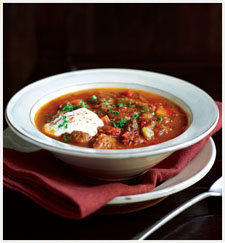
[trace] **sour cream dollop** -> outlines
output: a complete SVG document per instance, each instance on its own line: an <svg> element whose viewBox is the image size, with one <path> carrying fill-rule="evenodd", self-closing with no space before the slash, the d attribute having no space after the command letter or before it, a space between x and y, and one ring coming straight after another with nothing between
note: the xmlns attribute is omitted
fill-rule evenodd
<svg viewBox="0 0 225 243"><path fill-rule="evenodd" d="M100 127L104 125L103 121L93 112L85 108L81 108L76 110L59 115L56 119L44 125L44 129L46 133L51 134L49 135L59 136L65 133L71 133L74 131L79 131L87 133L91 136L96 136L98 127Z"/></svg>

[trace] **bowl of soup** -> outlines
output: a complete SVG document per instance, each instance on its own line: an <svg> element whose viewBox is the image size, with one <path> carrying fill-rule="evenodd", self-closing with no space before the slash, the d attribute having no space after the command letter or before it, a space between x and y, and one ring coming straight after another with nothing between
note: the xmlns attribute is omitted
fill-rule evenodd
<svg viewBox="0 0 225 243"><path fill-rule="evenodd" d="M219 116L217 106L210 96L199 88L185 81L166 75L147 71L124 69L93 69L73 72L52 76L33 83L24 88L12 97L6 109L6 119L10 127L18 136L31 143L49 151L55 156L73 167L78 171L90 177L107 180L116 180L127 179L142 174L177 150L185 148L199 141L209 134L215 126Z"/></svg>

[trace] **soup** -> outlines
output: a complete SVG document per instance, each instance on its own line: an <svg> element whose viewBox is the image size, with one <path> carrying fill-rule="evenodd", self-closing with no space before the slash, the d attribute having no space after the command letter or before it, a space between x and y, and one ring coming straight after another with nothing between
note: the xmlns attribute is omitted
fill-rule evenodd
<svg viewBox="0 0 225 243"><path fill-rule="evenodd" d="M61 96L49 102L40 108L35 116L35 122L36 126L41 132L50 137L59 141L73 145L98 149L128 149L153 145L161 143L176 137L185 131L188 126L188 119L186 113L177 105L171 101L159 95L140 90L117 88L99 88L79 91Z"/></svg>

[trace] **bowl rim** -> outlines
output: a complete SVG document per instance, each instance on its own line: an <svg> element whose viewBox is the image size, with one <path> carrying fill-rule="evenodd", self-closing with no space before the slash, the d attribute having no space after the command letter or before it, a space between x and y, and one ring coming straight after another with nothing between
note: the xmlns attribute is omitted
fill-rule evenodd
<svg viewBox="0 0 225 243"><path fill-rule="evenodd" d="M26 86L20 90L12 97L7 105L5 113L6 120L11 129L20 137L27 141L40 147L56 153L62 153L71 155L75 155L80 157L93 158L105 158L109 159L120 158L129 158L142 157L151 155L155 155L172 152L189 146L198 142L209 134L213 130L217 123L219 116L218 108L212 98L204 91L198 87L188 82L169 75L153 72L142 70L133 69L113 68L102 68L98 69L89 69L71 72L64 73L55 75L36 81ZM167 141L160 144L137 148L129 149L117 149L103 150L90 148L86 148L63 143L48 137L45 135L48 139L44 139L39 140L31 134L27 134L20 130L15 123L11 121L12 115L10 112L16 99L18 100L23 95L30 89L34 89L38 85L40 86L46 83L63 78L66 78L71 76L95 74L98 73L120 73L132 75L133 74L142 75L146 75L150 74L154 77L155 76L166 79L166 78L176 80L176 82L184 84L194 90L195 90L205 97L215 110L213 121L207 127L204 131L197 135L193 138L189 138L184 141L186 142L171 144L171 141L179 141L179 139L183 134L188 132L192 126L192 123L187 130L179 136ZM43 134L36 128L36 134L40 135L43 138ZM49 139L55 141L49 143ZM36 100L34 104L39 101ZM51 92L53 93L57 91Z"/></svg>

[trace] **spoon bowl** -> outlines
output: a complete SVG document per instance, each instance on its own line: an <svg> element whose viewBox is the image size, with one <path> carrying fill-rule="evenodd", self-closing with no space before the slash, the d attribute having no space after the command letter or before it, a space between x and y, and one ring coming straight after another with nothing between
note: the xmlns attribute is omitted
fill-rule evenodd
<svg viewBox="0 0 225 243"><path fill-rule="evenodd" d="M222 197L222 177L219 178L219 179L214 182L211 186L209 190L209 192L216 192L220 194L221 194Z"/></svg>

